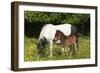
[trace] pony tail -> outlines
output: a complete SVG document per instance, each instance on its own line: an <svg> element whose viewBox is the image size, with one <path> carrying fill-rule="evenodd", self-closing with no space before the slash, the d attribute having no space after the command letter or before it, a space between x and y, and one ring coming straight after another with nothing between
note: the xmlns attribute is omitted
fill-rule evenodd
<svg viewBox="0 0 100 73"><path fill-rule="evenodd" d="M79 38L78 30L76 26L72 25L71 28L71 35L75 35L76 37L77 49L79 47L78 44L78 36Z"/></svg>
<svg viewBox="0 0 100 73"><path fill-rule="evenodd" d="M78 43L79 45L79 34L77 32L76 36L77 38L76 42L77 44L77 49L79 47Z"/></svg>

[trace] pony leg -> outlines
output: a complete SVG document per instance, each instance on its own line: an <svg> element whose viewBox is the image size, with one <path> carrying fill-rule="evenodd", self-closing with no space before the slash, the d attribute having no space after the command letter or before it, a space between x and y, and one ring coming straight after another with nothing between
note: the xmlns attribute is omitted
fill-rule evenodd
<svg viewBox="0 0 100 73"><path fill-rule="evenodd" d="M52 49L53 41L50 41L50 57L52 57L53 53L52 54Z"/></svg>
<svg viewBox="0 0 100 73"><path fill-rule="evenodd" d="M40 55L37 56L37 62L40 58Z"/></svg>

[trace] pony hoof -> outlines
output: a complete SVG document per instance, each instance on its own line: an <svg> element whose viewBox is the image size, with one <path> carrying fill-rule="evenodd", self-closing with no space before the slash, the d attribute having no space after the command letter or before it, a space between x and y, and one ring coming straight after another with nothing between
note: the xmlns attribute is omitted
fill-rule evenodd
<svg viewBox="0 0 100 73"><path fill-rule="evenodd" d="M50 54L49 57L52 57L54 55Z"/></svg>

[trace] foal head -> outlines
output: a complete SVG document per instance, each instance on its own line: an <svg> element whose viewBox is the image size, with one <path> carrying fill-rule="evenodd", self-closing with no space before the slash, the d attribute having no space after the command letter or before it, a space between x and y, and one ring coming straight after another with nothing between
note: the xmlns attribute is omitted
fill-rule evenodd
<svg viewBox="0 0 100 73"><path fill-rule="evenodd" d="M54 42L60 41L60 43L61 45L64 41L66 37L63 32L59 31L61 30L56 30L56 33L54 38L53 41Z"/></svg>

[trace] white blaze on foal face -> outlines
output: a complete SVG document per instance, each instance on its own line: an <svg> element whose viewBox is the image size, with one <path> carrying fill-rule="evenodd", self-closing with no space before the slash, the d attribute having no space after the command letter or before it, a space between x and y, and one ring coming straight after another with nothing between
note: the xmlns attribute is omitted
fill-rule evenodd
<svg viewBox="0 0 100 73"><path fill-rule="evenodd" d="M53 42L56 44L60 44L62 42L59 40L55 41L57 42Z"/></svg>

